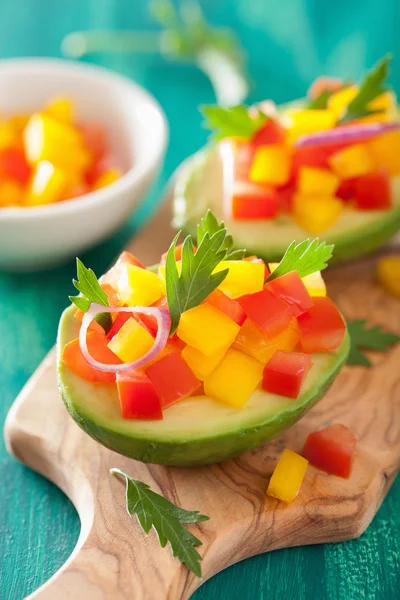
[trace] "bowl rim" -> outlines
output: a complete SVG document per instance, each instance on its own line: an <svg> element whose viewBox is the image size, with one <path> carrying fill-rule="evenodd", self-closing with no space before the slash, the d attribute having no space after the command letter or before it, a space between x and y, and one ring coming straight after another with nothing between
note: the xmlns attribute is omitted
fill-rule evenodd
<svg viewBox="0 0 400 600"><path fill-rule="evenodd" d="M148 177L160 162L166 150L169 134L169 128L167 118L160 104L152 94L139 84L125 76L102 66L59 58L26 57L24 58L14 58L0 59L0 74L9 71L24 71L27 67L31 70L36 68L38 73L53 72L59 75L61 71L72 73L79 73L96 80L107 80L108 85L117 86L137 95L150 104L159 113L161 125L158 144L155 144L153 150L148 159L138 166L134 164L117 180L104 188L86 193L81 196L51 204L32 207L6 207L0 208L0 223L6 221L13 221L34 220L38 218L67 215L74 211L79 212L107 202L113 196L125 193L133 187L139 185L142 180Z"/></svg>

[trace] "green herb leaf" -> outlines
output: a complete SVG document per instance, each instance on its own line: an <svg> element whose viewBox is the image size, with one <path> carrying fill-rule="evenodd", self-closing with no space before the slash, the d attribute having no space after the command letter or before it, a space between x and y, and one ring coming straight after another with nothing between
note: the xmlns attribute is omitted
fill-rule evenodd
<svg viewBox="0 0 400 600"><path fill-rule="evenodd" d="M368 367L373 365L361 350L372 350L380 352L384 352L388 347L396 343L400 342L400 336L391 332L385 332L379 324L373 327L368 327L365 320L354 320L347 323L348 330L351 341L351 348L347 363L350 365L360 365Z"/></svg>
<svg viewBox="0 0 400 600"><path fill-rule="evenodd" d="M310 99L308 103L305 108L313 110L318 109L326 109L328 105L328 101L329 99L332 95L332 91L325 89L315 98L314 99Z"/></svg>
<svg viewBox="0 0 400 600"><path fill-rule="evenodd" d="M254 117L250 115L248 107L244 106L237 106L229 108L225 108L215 105L206 105L199 108L205 118L203 125L204 127L213 131L213 139L220 140L229 137L239 137L249 139L267 122L268 116L260 112Z"/></svg>
<svg viewBox="0 0 400 600"><path fill-rule="evenodd" d="M183 524L197 523L209 520L209 517L201 514L197 511L187 511L175 505L162 496L152 491L147 484L130 477L119 469L113 468L110 472L114 475L124 477L126 484L126 508L129 515L136 515L140 525L147 536L152 527L156 530L162 549L169 541L173 555L177 558L199 577L201 577L201 568L200 563L202 559L195 547L202 545L202 542L186 529Z"/></svg>
<svg viewBox="0 0 400 600"><path fill-rule="evenodd" d="M77 276L78 280L73 279L73 284L78 291L83 295L81 296L69 296L69 299L81 310L86 313L92 303L95 302L105 306L109 306L107 295L101 287L95 274L92 269L87 269L80 259L76 258L77 270ZM105 330L107 332L111 326L112 322L110 313L100 313L95 319Z"/></svg>
<svg viewBox="0 0 400 600"><path fill-rule="evenodd" d="M314 272L323 270L327 267L327 263L332 256L334 245L327 245L325 242L319 243L318 237L310 242L310 240L306 240L298 244L294 241L290 244L277 268L270 274L266 281L270 281L279 277L292 271L297 271L300 277L304 277Z"/></svg>
<svg viewBox="0 0 400 600"><path fill-rule="evenodd" d="M389 89L390 89L386 81L389 74L389 68L392 56L388 54L379 61L366 75L360 85L358 93L352 101L348 105L344 114L340 119L338 124L344 124L363 117L381 112L382 111L369 109L368 106L373 100Z"/></svg>
<svg viewBox="0 0 400 600"><path fill-rule="evenodd" d="M224 222L219 223L217 219L210 209L207 212L205 217L201 219L200 223L197 227L197 242L199 246L207 232L211 238L216 233L225 229ZM227 234L222 248L226 250L226 258L233 260L241 260L245 255L245 249L232 250L233 242L233 237Z"/></svg>

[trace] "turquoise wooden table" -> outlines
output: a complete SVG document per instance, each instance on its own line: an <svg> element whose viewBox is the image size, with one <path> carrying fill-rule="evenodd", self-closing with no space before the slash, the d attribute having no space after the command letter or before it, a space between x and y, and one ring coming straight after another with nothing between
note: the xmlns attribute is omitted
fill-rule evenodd
<svg viewBox="0 0 400 600"><path fill-rule="evenodd" d="M264 0L203 1L207 16L217 22L226 22L236 27L249 49L253 79L257 82L258 98L273 94L279 102L303 93L308 83L321 71L352 77L388 50L399 51L399 40L394 25L398 22L399 2L377 0L366 5L358 1L335 1L335 11L319 1L281 0L282 12L269 15ZM393 600L400 595L400 484L398 479L371 526L361 539L347 543L285 550L254 558L232 567L208 582L195 593L194 600L257 599L282 600ZM78 538L79 524L74 508L58 489L8 456L0 440L0 599L20 600L48 579L69 556ZM54 343L58 318L71 288L74 265L72 261L54 270L37 274L0 274L0 421L4 420L9 407L22 386ZM211 87L201 73L188 66L168 66L153 58L130 59L125 56L99 56L95 60L131 76L150 89L164 106L171 125L171 142L162 176L145 203L131 221L108 242L82 257L100 273L155 206L164 184L176 165L205 141L206 133L200 129L200 118L195 105L214 101ZM0 0L0 57L31 55L58 56L62 36L74 29L114 27L152 28L145 0L69 0L65 2L50 0ZM394 83L400 81L400 57L394 67Z"/></svg>

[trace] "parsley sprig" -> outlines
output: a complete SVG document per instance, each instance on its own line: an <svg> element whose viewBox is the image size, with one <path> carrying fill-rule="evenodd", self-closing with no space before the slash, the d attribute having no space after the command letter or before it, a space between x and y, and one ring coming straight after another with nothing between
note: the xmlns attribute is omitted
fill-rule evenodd
<svg viewBox="0 0 400 600"><path fill-rule="evenodd" d="M69 299L81 310L86 313L92 303L94 302L108 307L109 305L108 298L101 286L93 270L86 268L82 261L78 258L76 259L77 271L77 280L73 279L73 286L83 295L75 296L69 296ZM100 313L95 319L104 329L107 332L111 326L112 322L110 313Z"/></svg>
<svg viewBox="0 0 400 600"><path fill-rule="evenodd" d="M251 115L247 106L236 106L229 108L225 108L215 105L205 105L199 108L205 118L202 126L213 131L212 137L216 140L220 140L229 137L240 137L245 139L249 139L268 121L268 116L259 111L255 115Z"/></svg>
<svg viewBox="0 0 400 600"><path fill-rule="evenodd" d="M380 352L384 351L390 346L396 343L400 342L400 336L391 332L384 331L381 325L377 325L373 327L368 327L365 320L359 320L348 321L347 326L351 341L351 348L347 363L352 366L357 365L368 367L372 366L371 362L362 350L372 350Z"/></svg>
<svg viewBox="0 0 400 600"><path fill-rule="evenodd" d="M267 281L273 280L292 271L297 271L300 277L304 277L317 271L320 271L326 268L328 262L332 256L334 245L327 245L325 242L319 243L318 237L312 241L306 240L298 244L294 241L290 244L285 253L277 268L268 276Z"/></svg>
<svg viewBox="0 0 400 600"><path fill-rule="evenodd" d="M222 283L228 273L228 268L213 274L216 267L224 260L243 255L244 251L231 251L233 241L228 235L223 223L219 223L210 210L206 217L202 219L198 229L198 246L195 252L193 241L190 235L185 238L182 248L181 270L179 274L175 253L175 248L180 232L174 239L167 253L165 268L166 292L168 305L171 317L171 325L170 336L174 333L178 326L182 313L197 306Z"/></svg>
<svg viewBox="0 0 400 600"><path fill-rule="evenodd" d="M129 515L135 515L146 536L153 526L163 549L169 541L173 555L177 558L199 577L201 577L200 555L195 548L203 543L182 525L210 520L208 516L201 514L197 511L188 511L178 507L162 496L152 491L147 484L130 477L119 469L113 467L111 474L124 478L126 483L126 509Z"/></svg>
<svg viewBox="0 0 400 600"><path fill-rule="evenodd" d="M359 87L359 90L357 94L347 107L345 112L338 122L341 125L360 118L381 112L382 111L370 109L368 106L371 102L390 88L387 83L388 74L392 56L388 54L381 59L365 76Z"/></svg>

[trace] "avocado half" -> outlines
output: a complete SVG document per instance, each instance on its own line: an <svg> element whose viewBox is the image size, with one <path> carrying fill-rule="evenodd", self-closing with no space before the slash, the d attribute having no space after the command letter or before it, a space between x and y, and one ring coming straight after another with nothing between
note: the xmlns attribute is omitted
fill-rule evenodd
<svg viewBox="0 0 400 600"><path fill-rule="evenodd" d="M178 173L173 195L174 215L174 226L195 237L197 230L197 224L209 207L220 220L224 220L228 233L232 235L236 248L245 248L248 255L256 255L268 262L279 262L292 240L299 242L306 239L317 237L335 245L334 254L331 262L340 262L359 257L376 250L400 230L400 177L392 178L393 209L383 211L359 211L346 207L334 226L327 229L321 234L314 236L297 225L290 215L281 215L273 220L237 220L227 219L224 215L222 200L222 160L217 146L210 145L185 161Z"/></svg>
<svg viewBox="0 0 400 600"><path fill-rule="evenodd" d="M311 355L314 364L306 379L301 395L295 400L274 395L259 390L254 393L243 409L239 410L219 403L206 396L191 397L166 409L163 421L139 421L122 419L115 384L89 383L71 372L61 361L61 353L65 344L78 336L80 323L74 318L75 307L70 307L64 311L60 322L58 340L58 381L61 394L69 413L81 428L98 442L116 452L143 462L182 466L204 465L219 462L236 456L253 449L275 438L295 423L325 394L346 361L350 345L347 332L340 347L333 352Z"/></svg>

